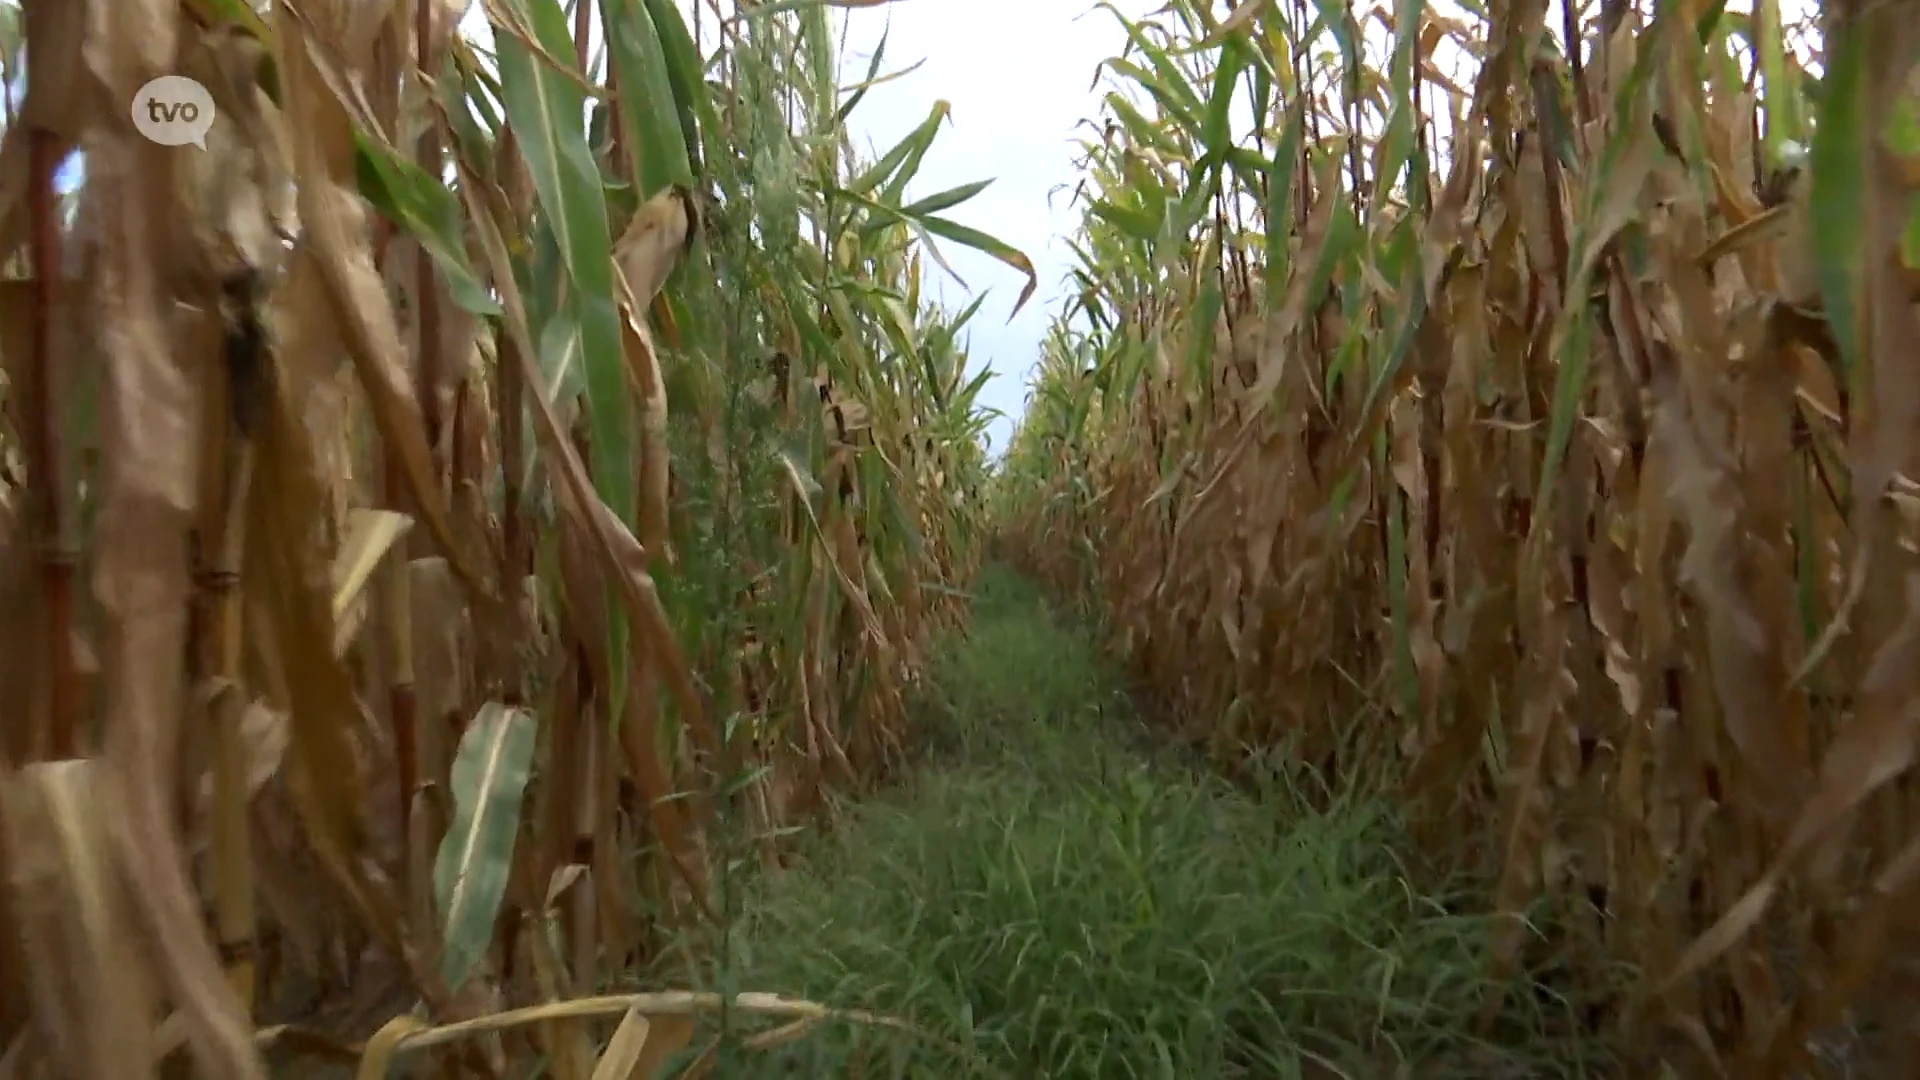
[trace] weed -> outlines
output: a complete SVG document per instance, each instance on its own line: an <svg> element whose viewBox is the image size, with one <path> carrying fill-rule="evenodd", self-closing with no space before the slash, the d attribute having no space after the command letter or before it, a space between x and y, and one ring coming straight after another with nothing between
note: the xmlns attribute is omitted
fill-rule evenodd
<svg viewBox="0 0 1920 1080"><path fill-rule="evenodd" d="M937 667L937 708L921 710L943 749L904 790L856 808L849 826L806 847L806 869L757 883L736 935L726 979L742 986L775 986L822 1001L911 1017L934 1035L968 1048L978 1074L1019 1077L1581 1076L1594 1066L1571 1041L1550 1036L1558 1017L1523 994L1509 995L1498 1044L1470 1034L1496 988L1486 980L1489 920L1453 913L1446 898L1419 894L1399 864L1403 833L1384 800L1352 798L1318 814L1283 789L1254 793L1142 757L1131 748L1124 725L1135 721L1085 636L1049 613L1030 583L990 569L982 586L970 633ZM953 1076L953 1054L921 1041L848 1029L754 1061L750 1075L846 1075L860 1056L874 1075Z"/></svg>

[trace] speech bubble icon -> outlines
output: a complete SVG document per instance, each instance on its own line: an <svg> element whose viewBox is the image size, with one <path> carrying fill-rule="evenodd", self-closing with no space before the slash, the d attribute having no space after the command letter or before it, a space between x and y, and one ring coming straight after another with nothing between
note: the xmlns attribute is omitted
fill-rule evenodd
<svg viewBox="0 0 1920 1080"><path fill-rule="evenodd" d="M167 146L193 145L206 151L205 137L217 117L215 104L207 89L195 80L182 76L168 75L156 78L141 87L134 97L131 108L131 118L136 129L150 141Z"/></svg>

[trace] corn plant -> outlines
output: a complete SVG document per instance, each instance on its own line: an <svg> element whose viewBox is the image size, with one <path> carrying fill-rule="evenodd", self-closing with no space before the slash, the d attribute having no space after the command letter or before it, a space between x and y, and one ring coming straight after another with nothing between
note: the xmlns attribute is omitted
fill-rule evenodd
<svg viewBox="0 0 1920 1080"><path fill-rule="evenodd" d="M1428 837L1435 865L1479 874L1488 909L1511 919L1494 962L1573 1006L1571 1018L1684 1075L1799 1076L1813 1054L1902 1055L1911 1041L1910 893L1920 840L1911 829L1915 650L1914 395L1905 350L1914 330L1917 40L1905 5L1828 4L1817 26L1783 18L1781 6L1475 3L1450 12L1413 0L1363 9L1297 0L1254 0L1232 10L1178 0L1146 21L1121 20L1129 45L1105 66L1115 87L1086 145L1088 179L1073 296L1059 314L992 500L1003 541L1021 563L1104 608L1119 648L1170 704L1181 734L1235 767L1281 744L1344 785L1386 784Z"/></svg>
<svg viewBox="0 0 1920 1080"><path fill-rule="evenodd" d="M973 246L1033 276L1024 255L950 215L985 184L907 196L946 108L872 161L854 146L847 116L882 75L840 88L825 8L622 0L487 0L491 49L455 33L467 3L32 0L0 9L7 83L32 68L0 144L0 401L0 714L0 1060L23 1075L265 1077L267 1059L359 1059L362 1077L423 1053L451 1074L500 1075L538 1061L554 1077L704 1074L725 1031L766 1045L826 1022L881 1023L762 992L723 997L673 987L708 984L735 864L782 859L780 836L824 811L826 790L870 787L901 757L907 699L933 634L963 614L955 589L979 564L983 413L960 334L976 308L946 312L922 297L923 267L946 243ZM162 74L192 77L216 104L201 149L153 144L135 132L142 87ZM65 214L52 179L76 151L85 171ZM759 1016L784 1020L776 1034L735 1031Z"/></svg>

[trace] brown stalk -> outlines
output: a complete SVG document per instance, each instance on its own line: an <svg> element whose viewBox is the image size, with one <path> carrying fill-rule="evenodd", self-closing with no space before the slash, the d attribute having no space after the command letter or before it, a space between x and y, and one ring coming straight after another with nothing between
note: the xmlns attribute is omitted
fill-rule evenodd
<svg viewBox="0 0 1920 1080"><path fill-rule="evenodd" d="M510 335L501 332L496 338L497 357L495 375L498 398L497 411L500 428L500 452L503 491L501 520L503 563L503 588L510 602L517 602L522 578L531 570L521 522L521 490L522 464L525 454L523 430L521 426L523 405L523 385L517 353L517 345Z"/></svg>
<svg viewBox="0 0 1920 1080"><path fill-rule="evenodd" d="M417 246L415 292L419 349L418 390L429 445L438 448L442 424L439 393L442 363L437 289L433 261L422 246ZM434 0L416 0L416 14L414 30L422 94L431 75L427 67L432 33ZM427 127L420 144L420 164L431 175L438 178L442 171L443 155L439 129L433 110L429 109Z"/></svg>
<svg viewBox="0 0 1920 1080"><path fill-rule="evenodd" d="M398 775L398 820L403 847L401 865L409 865L408 844L412 796L418 782L417 699L412 640L411 593L407 562L395 553L389 555L384 574L383 595L388 635L389 718ZM387 509L407 512L406 483L397 454L390 450L385 454L384 503Z"/></svg>
<svg viewBox="0 0 1920 1080"><path fill-rule="evenodd" d="M224 530L210 578L212 622L207 634L218 646L216 676L219 692L211 708L216 731L213 762L214 812L211 850L216 880L216 912L219 951L230 982L248 1016L253 1012L256 956L255 884L249 820L248 752L240 727L247 700L240 690L242 647L239 575L245 518L241 511L252 477L252 447L242 442L231 454Z"/></svg>
<svg viewBox="0 0 1920 1080"><path fill-rule="evenodd" d="M412 866L412 798L418 784L418 695L413 651L411 579L404 551L388 555L377 594L385 632L384 657L388 688L388 722L395 754L397 834L401 844L399 867ZM404 68L405 30L398 27L383 36L382 44L392 47L376 51L374 84L379 91L373 103L379 122L399 140L401 103L400 76ZM401 514L414 512L402 448L382 442L382 506ZM414 305L418 366L424 367L427 338L418 318L428 290L419 288L421 278L431 283L430 271L423 269L409 290ZM399 232L390 222L376 216L374 266L384 268L386 255ZM423 411L422 419L430 454L434 443L434 428L425 411L435 397L415 391ZM416 266L424 267L428 260L425 251L415 247Z"/></svg>
<svg viewBox="0 0 1920 1080"><path fill-rule="evenodd" d="M575 11L574 39L576 46L576 59L583 81L588 77L589 51L589 18L591 9L587 0L576 0Z"/></svg>
<svg viewBox="0 0 1920 1080"><path fill-rule="evenodd" d="M37 127L30 132L30 174L28 184L31 262L33 271L30 349L25 380L37 395L27 411L39 429L34 443L38 458L30 467L38 497L38 528L41 545L49 664L49 755L55 759L77 756L78 694L73 641L73 584L78 558L67 485L61 427L64 414L63 376L53 366L51 340L59 298L61 228L53 183L62 152L59 136Z"/></svg>
<svg viewBox="0 0 1920 1080"><path fill-rule="evenodd" d="M227 421L206 424L202 450L201 518L197 532L198 568L197 683L208 690L213 794L211 853L219 953L230 984L247 1015L253 1015L255 983L255 882L249 818L248 754L240 723L244 715L241 565L245 534L245 507L253 470L253 450L241 418L259 413L234 397L239 391L231 375L237 363L258 363L260 359L236 356L236 350L258 347L253 325L228 323L224 353L207 366L206 392L207 416ZM227 314L236 320L252 320L251 307Z"/></svg>
<svg viewBox="0 0 1920 1080"><path fill-rule="evenodd" d="M601 937L596 932L596 891L610 883L600 880L602 870L612 864L607 847L612 837L598 838L596 828L606 796L603 779L612 769L606 725L588 723L583 726L581 773L572 801L573 860L587 867L587 880L573 890L567 906L568 954L574 987L594 986Z"/></svg>
<svg viewBox="0 0 1920 1080"><path fill-rule="evenodd" d="M412 644L412 601L406 561L396 559L388 568L388 627L390 635L389 716L397 772L398 834L402 842L401 865L411 867L411 815L413 799L419 783L418 694ZM441 462L438 452L442 427L440 408L440 339L438 301L433 262L423 245L416 244L412 297L415 313L416 387L427 443L432 450L437 480ZM413 31L419 80L424 95L433 29L433 0L416 0ZM387 456L385 482L388 509L407 511L405 474L400 470L397 454ZM420 164L431 174L439 174L442 157L438 126L430 120L420 143ZM421 538L414 543L431 550L431 539Z"/></svg>

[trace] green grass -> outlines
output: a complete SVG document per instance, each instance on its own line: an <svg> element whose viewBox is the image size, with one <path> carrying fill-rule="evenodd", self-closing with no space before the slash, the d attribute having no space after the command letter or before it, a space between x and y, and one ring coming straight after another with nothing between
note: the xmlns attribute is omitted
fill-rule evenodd
<svg viewBox="0 0 1920 1080"><path fill-rule="evenodd" d="M847 1028L819 1033L777 1056L741 1056L722 1068L727 1076L1290 1077L1581 1076L1601 1071L1576 1045L1543 1035L1566 1021L1527 993L1510 994L1496 1046L1466 1033L1493 991L1482 976L1489 925L1412 891L1400 869L1401 835L1384 802L1355 798L1318 813L1281 789L1251 794L1141 753L1143 731L1085 637L1054 618L1026 581L989 571L966 640L953 644L937 674L935 699L920 710L922 744L937 748L902 789L859 805L833 834L805 845L802 867L754 885L732 937L724 983L898 1015L968 1049L969 1059L897 1036Z"/></svg>

